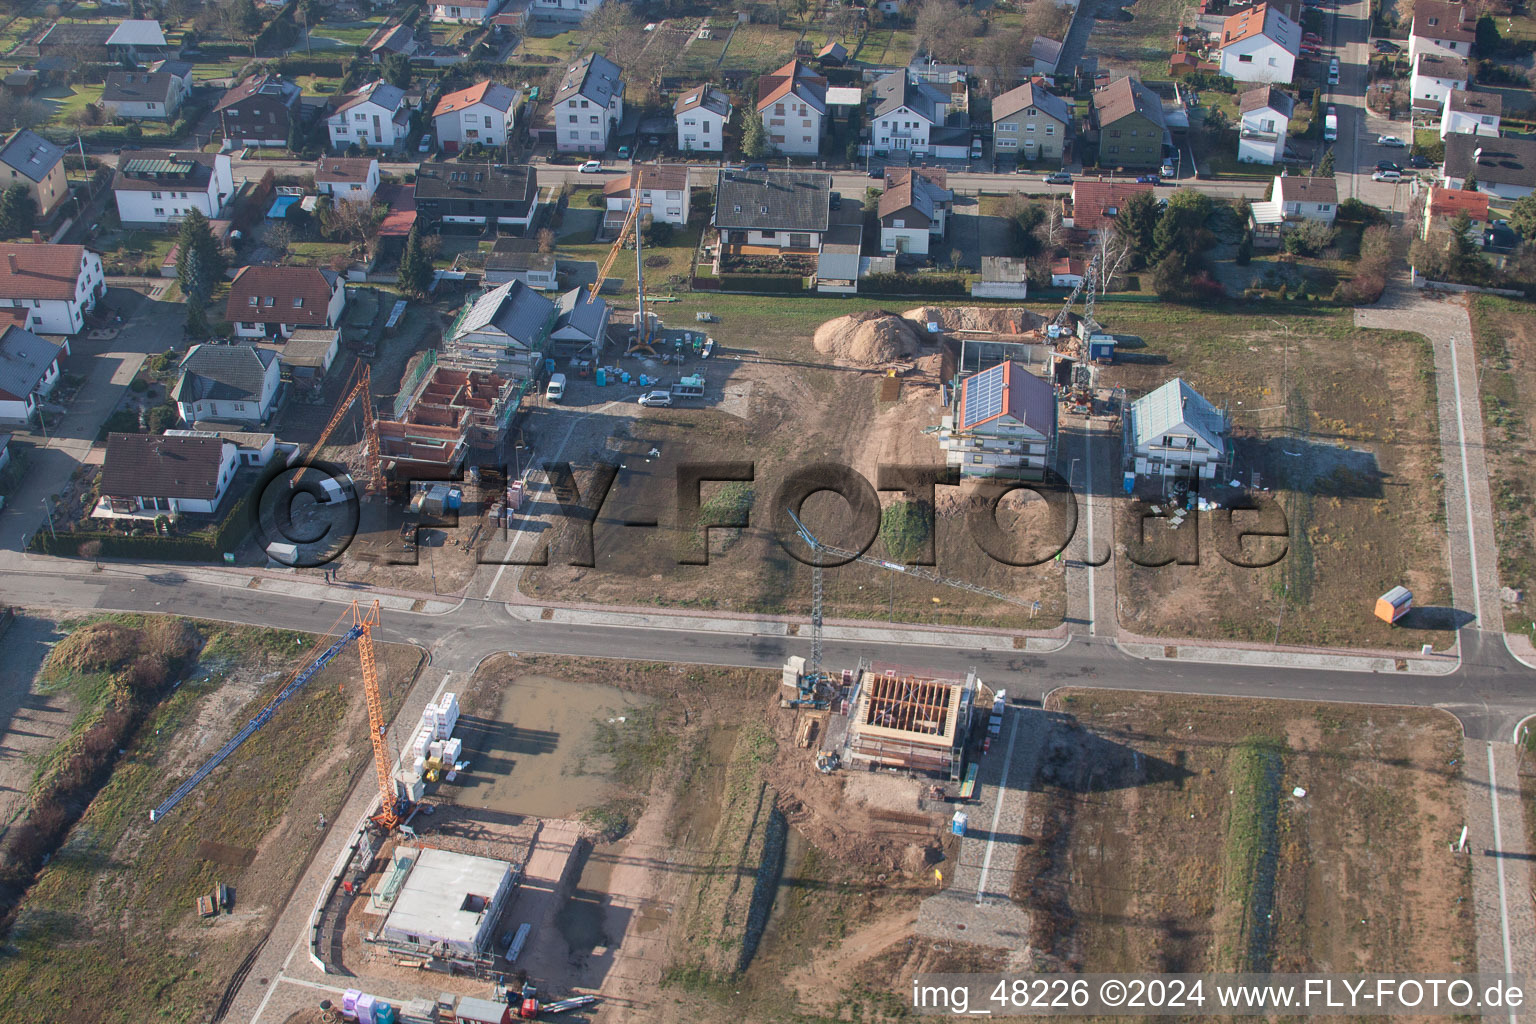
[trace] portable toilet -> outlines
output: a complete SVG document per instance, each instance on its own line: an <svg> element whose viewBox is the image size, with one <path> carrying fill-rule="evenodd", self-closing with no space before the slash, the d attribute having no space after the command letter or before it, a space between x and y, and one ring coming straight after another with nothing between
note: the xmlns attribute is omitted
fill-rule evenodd
<svg viewBox="0 0 1536 1024"><path fill-rule="evenodd" d="M381 1002L376 1004L375 1009L375 1020L376 1024L395 1024L397 1017L395 1008L389 1003Z"/></svg>
<svg viewBox="0 0 1536 1024"><path fill-rule="evenodd" d="M357 1015L356 1004L362 994L361 990L347 989L343 994L341 1010L343 1017L349 1020L355 1020Z"/></svg>
<svg viewBox="0 0 1536 1024"><path fill-rule="evenodd" d="M1375 616L1393 625L1409 612L1412 606L1412 593L1404 587L1396 586L1378 598L1375 607Z"/></svg>
<svg viewBox="0 0 1536 1024"><path fill-rule="evenodd" d="M598 367L595 372L595 384L599 387L607 387L607 372L604 368Z"/></svg>
<svg viewBox="0 0 1536 1024"><path fill-rule="evenodd" d="M962 811L958 811L953 815L951 829L952 833L957 836L965 836L968 820L968 815Z"/></svg>

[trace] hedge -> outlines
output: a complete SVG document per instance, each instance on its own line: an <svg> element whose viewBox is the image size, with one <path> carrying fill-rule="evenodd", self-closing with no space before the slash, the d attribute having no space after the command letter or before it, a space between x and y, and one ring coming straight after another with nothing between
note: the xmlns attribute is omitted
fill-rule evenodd
<svg viewBox="0 0 1536 1024"><path fill-rule="evenodd" d="M804 277L797 275L769 275L721 274L719 278L721 289L725 290L785 294L798 293L804 291Z"/></svg>
<svg viewBox="0 0 1536 1024"><path fill-rule="evenodd" d="M263 491L264 477L233 505L224 518L213 528L192 534L165 536L154 533L134 535L108 531L72 531L54 535L45 529L37 530L28 546L39 553L64 557L78 557L81 545L94 541L100 542L102 557L143 558L176 561L222 563L224 553L234 551L244 542L253 525L252 499Z"/></svg>
<svg viewBox="0 0 1536 1024"><path fill-rule="evenodd" d="M860 293L877 294L914 295L924 294L954 296L964 296L970 294L967 280L962 276L936 275L917 275L901 273L877 273L860 279L858 286Z"/></svg>

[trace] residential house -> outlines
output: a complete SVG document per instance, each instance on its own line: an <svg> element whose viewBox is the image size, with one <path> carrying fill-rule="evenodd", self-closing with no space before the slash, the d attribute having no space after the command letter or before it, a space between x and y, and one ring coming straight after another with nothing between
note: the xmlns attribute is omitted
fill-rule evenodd
<svg viewBox="0 0 1536 1024"><path fill-rule="evenodd" d="M445 22L480 25L486 24L502 5L503 0L449 0L449 2L435 2L430 5L431 20Z"/></svg>
<svg viewBox="0 0 1536 1024"><path fill-rule="evenodd" d="M409 58L417 52L418 44L413 26L403 24L396 24L386 28L383 32L369 47L370 60L375 64L379 64L389 57L397 55Z"/></svg>
<svg viewBox="0 0 1536 1024"><path fill-rule="evenodd" d="M827 80L796 59L773 72L759 77L757 107L770 143L778 153L786 155L818 155L827 111Z"/></svg>
<svg viewBox="0 0 1536 1024"><path fill-rule="evenodd" d="M1415 58L1410 83L1411 98L1415 107L1442 108L1445 99L1451 92L1465 90L1468 78L1468 63L1466 59L1426 51Z"/></svg>
<svg viewBox="0 0 1536 1024"><path fill-rule="evenodd" d="M36 46L41 57L61 57L77 62L110 63L132 65L166 55L168 47L163 31L157 20L125 19L118 21L56 22L38 39Z"/></svg>
<svg viewBox="0 0 1536 1024"><path fill-rule="evenodd" d="M1300 25L1285 13L1277 3L1261 3L1227 17L1223 23L1220 45L1220 74L1238 81L1287 84L1292 81L1296 60L1299 55L1302 31Z"/></svg>
<svg viewBox="0 0 1536 1024"><path fill-rule="evenodd" d="M111 185L120 220L126 225L168 225L178 223L195 208L211 220L219 218L235 192L229 155L225 153L205 153L198 151L141 150L123 154Z"/></svg>
<svg viewBox="0 0 1536 1024"><path fill-rule="evenodd" d="M871 140L877 152L911 152L914 156L923 157L931 155L935 132L945 126L948 110L949 95L913 75L907 68L883 76L875 81L871 122ZM959 140L960 150L968 150L969 138Z"/></svg>
<svg viewBox="0 0 1536 1024"><path fill-rule="evenodd" d="M306 327L295 329L283 344L278 356L282 374L287 377L299 381L318 382L324 378L332 366L339 351L341 332L339 327Z"/></svg>
<svg viewBox="0 0 1536 1024"><path fill-rule="evenodd" d="M1064 288L1075 288L1083 286L1087 274L1085 261L1081 259L1062 257L1054 260L1051 267L1051 283L1053 287Z"/></svg>
<svg viewBox="0 0 1536 1024"><path fill-rule="evenodd" d="M650 217L654 222L665 223L680 227L686 226L690 210L690 173L687 164L649 164L633 166L628 174L609 180L603 187L606 209L603 227L605 231L616 231L622 228L637 194L643 207L639 218Z"/></svg>
<svg viewBox="0 0 1536 1024"><path fill-rule="evenodd" d="M179 110L186 93L186 83L181 77L165 72L122 71L107 73L101 100L103 107L114 117L126 120L172 120Z"/></svg>
<svg viewBox="0 0 1536 1024"><path fill-rule="evenodd" d="M1448 134L1457 133L1495 137L1499 137L1502 111L1502 97L1499 93L1481 92L1462 89L1449 92L1443 109L1439 132L1442 141Z"/></svg>
<svg viewBox="0 0 1536 1024"><path fill-rule="evenodd" d="M493 223L502 228L527 230L537 216L538 200L537 170L531 165L478 163L422 163L417 169L414 191L417 214L423 220L442 224L481 227Z"/></svg>
<svg viewBox="0 0 1536 1024"><path fill-rule="evenodd" d="M80 245L0 242L0 313L8 307L24 313L24 325L31 330L42 334L72 335L84 330L86 316L106 293L102 259L98 254Z"/></svg>
<svg viewBox="0 0 1536 1024"><path fill-rule="evenodd" d="M551 102L556 131L556 147L559 152L604 152L608 147L610 134L622 119L624 87L619 67L602 55L589 54L568 68Z"/></svg>
<svg viewBox="0 0 1536 1024"><path fill-rule="evenodd" d="M1448 227L1457 216L1466 213L1471 221L1467 236L1481 246L1490 219L1489 212L1490 196L1485 193L1431 186L1424 207L1424 217L1420 229L1420 238L1428 238L1434 230Z"/></svg>
<svg viewBox="0 0 1536 1024"><path fill-rule="evenodd" d="M189 513L211 515L220 507L238 470L237 445L216 436L173 434L162 435L111 433L108 438L99 480L101 498L93 515L107 518Z"/></svg>
<svg viewBox="0 0 1536 1024"><path fill-rule="evenodd" d="M39 406L51 393L60 378L62 358L69 353L67 342L56 343L40 337L25 329L14 325L5 327L0 336L0 421L28 423Z"/></svg>
<svg viewBox="0 0 1536 1024"><path fill-rule="evenodd" d="M177 59L157 60L149 65L150 72L169 74L181 80L184 95L190 95L196 86L194 71L196 65L189 61Z"/></svg>
<svg viewBox="0 0 1536 1024"><path fill-rule="evenodd" d="M1286 221L1313 220L1332 225L1337 214L1338 192L1336 179L1332 176L1323 177L1290 175L1280 175L1274 179L1271 200L1280 204L1280 212Z"/></svg>
<svg viewBox="0 0 1536 1024"><path fill-rule="evenodd" d="M730 121L733 110L728 94L712 86L698 86L685 93L674 105L678 149L682 151L719 152L723 149L725 125Z"/></svg>
<svg viewBox="0 0 1536 1024"><path fill-rule="evenodd" d="M718 231L722 251L746 255L792 252L816 253L830 222L831 175L823 172L795 171L751 172L723 169L718 172L713 223Z"/></svg>
<svg viewBox="0 0 1536 1024"><path fill-rule="evenodd" d="M1475 177L1478 190L1508 200L1523 198L1536 190L1536 137L1504 137L1496 139L1463 134L1452 134L1445 138L1445 157L1442 174L1445 186L1455 189L1463 189L1469 176Z"/></svg>
<svg viewBox="0 0 1536 1024"><path fill-rule="evenodd" d="M485 80L465 89L444 95L438 102L433 113L433 125L438 145L447 154L456 153L462 147L477 143L487 146L505 146L511 136L522 96L520 91L504 84Z"/></svg>
<svg viewBox="0 0 1536 1024"><path fill-rule="evenodd" d="M1274 86L1262 86L1243 93L1238 97L1239 117L1238 161L1273 165L1281 161L1285 152L1289 122L1294 110L1294 98Z"/></svg>
<svg viewBox="0 0 1536 1024"><path fill-rule="evenodd" d="M297 83L284 79L280 75L259 74L250 77L227 91L215 106L227 146L286 146L294 127L302 118L301 89Z"/></svg>
<svg viewBox="0 0 1536 1024"><path fill-rule="evenodd" d="M172 55L161 25L158 21L150 19L125 19L116 23L106 41L108 55L111 60L125 65L144 62Z"/></svg>
<svg viewBox="0 0 1536 1024"><path fill-rule="evenodd" d="M858 281L865 273L867 261L862 255L862 225L856 223L832 224L825 234L818 256L816 272L816 289L819 293L849 295L856 294Z"/></svg>
<svg viewBox="0 0 1536 1024"><path fill-rule="evenodd" d="M371 201L376 194L380 181L380 173L377 159L370 157L351 158L326 156L319 159L314 175L316 190L320 195L330 195L334 200Z"/></svg>
<svg viewBox="0 0 1536 1024"><path fill-rule="evenodd" d="M580 21L593 11L602 6L603 0L534 0L533 10L536 15L553 20L572 21Z"/></svg>
<svg viewBox="0 0 1536 1024"><path fill-rule="evenodd" d="M1027 262L1021 257L983 256L981 260L981 278L970 286L971 297L1022 301L1028 297Z"/></svg>
<svg viewBox="0 0 1536 1024"><path fill-rule="evenodd" d="M1226 416L1181 378L1176 378L1132 403L1125 422L1131 462L1126 467L1127 474L1140 478L1167 477L1214 479L1218 470L1229 461L1228 426Z"/></svg>
<svg viewBox="0 0 1536 1024"><path fill-rule="evenodd" d="M355 144L365 149L374 148L394 149L403 143L409 132L409 109L403 89L378 79L343 97L326 122L331 145L340 150Z"/></svg>
<svg viewBox="0 0 1536 1024"><path fill-rule="evenodd" d="M947 219L953 205L954 193L947 186L947 169L940 167L918 166L887 166L884 171L884 189L889 190L903 186L911 177L914 188L927 194L932 206L930 233L935 236L941 236L947 231Z"/></svg>
<svg viewBox="0 0 1536 1024"><path fill-rule="evenodd" d="M583 285L562 295L557 303L556 319L549 335L550 354L569 355L575 358L600 359L606 343L610 311L608 303L587 286Z"/></svg>
<svg viewBox="0 0 1536 1024"><path fill-rule="evenodd" d="M281 339L289 337L296 328L337 327L346 302L344 281L339 274L327 268L296 266L244 266L236 274L231 285L224 318L232 324L238 337Z"/></svg>
<svg viewBox="0 0 1536 1024"><path fill-rule="evenodd" d="M555 302L516 279L503 284L473 300L459 319L448 340L449 353L458 358L479 362L487 361L525 375L537 372L558 312Z"/></svg>
<svg viewBox="0 0 1536 1024"><path fill-rule="evenodd" d="M1040 480L1053 465L1057 430L1057 402L1052 383L1029 372L1021 363L1006 360L963 379L954 412L942 417L938 437L948 465L957 469L962 477L1002 477Z"/></svg>
<svg viewBox="0 0 1536 1024"><path fill-rule="evenodd" d="M1153 192L1153 185L1132 181L1108 181L1079 179L1072 185L1070 214L1062 219L1064 226L1093 235L1111 228L1121 206L1135 194Z"/></svg>
<svg viewBox="0 0 1536 1024"><path fill-rule="evenodd" d="M878 213L881 228L880 245L882 252L926 256L929 251L930 227L934 221L934 213L931 200L925 191L914 187L913 178L909 176L901 185L886 189L879 198Z"/></svg>
<svg viewBox="0 0 1536 1024"><path fill-rule="evenodd" d="M557 256L552 252L541 252L536 239L516 237L503 237L497 239L485 262L483 279L487 285L500 285L516 279L535 290L550 291L558 289Z"/></svg>
<svg viewBox="0 0 1536 1024"><path fill-rule="evenodd" d="M298 447L293 445L284 445L282 449L278 448L275 433L226 429L218 425L215 429L172 429L164 432L164 437L207 437L230 443L235 446L237 467L266 467L275 455L283 454L289 465L298 456Z"/></svg>
<svg viewBox="0 0 1536 1024"><path fill-rule="evenodd" d="M48 220L57 208L70 194L65 171L63 149L29 129L18 129L10 134L0 146L0 189L19 184L26 188L36 204L39 223Z"/></svg>
<svg viewBox="0 0 1536 1024"><path fill-rule="evenodd" d="M1160 97L1137 79L1125 76L1095 91L1092 97L1092 119L1098 135L1098 163L1104 167L1159 167L1163 161L1168 133Z"/></svg>
<svg viewBox="0 0 1536 1024"><path fill-rule="evenodd" d="M1420 53L1433 53L1466 59L1472 55L1475 38L1476 12L1468 9L1467 5L1439 0L1414 0L1408 54L1410 63L1415 63Z"/></svg>
<svg viewBox="0 0 1536 1024"><path fill-rule="evenodd" d="M1033 83L1026 83L994 98L992 104L993 144L997 157L1015 156L1022 161L1043 160L1058 164L1062 158L1068 130L1072 119L1070 107L1064 99Z"/></svg>
<svg viewBox="0 0 1536 1024"><path fill-rule="evenodd" d="M200 420L213 420L256 424L265 422L272 412L279 388L281 370L277 353L270 349L247 344L196 344L191 347L180 363L178 379L170 394L182 422L191 425Z"/></svg>
<svg viewBox="0 0 1536 1024"><path fill-rule="evenodd" d="M1030 52L1033 73L1039 75L1054 76L1057 72L1064 43L1048 37L1036 35L1032 40Z"/></svg>

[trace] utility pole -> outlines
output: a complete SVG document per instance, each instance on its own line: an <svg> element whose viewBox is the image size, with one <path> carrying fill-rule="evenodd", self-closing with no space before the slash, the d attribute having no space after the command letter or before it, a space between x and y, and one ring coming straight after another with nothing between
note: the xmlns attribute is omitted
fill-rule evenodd
<svg viewBox="0 0 1536 1024"><path fill-rule="evenodd" d="M51 538L56 542L56 535L51 513L51 508L48 498L44 497L42 502L47 518L48 525Z"/></svg>

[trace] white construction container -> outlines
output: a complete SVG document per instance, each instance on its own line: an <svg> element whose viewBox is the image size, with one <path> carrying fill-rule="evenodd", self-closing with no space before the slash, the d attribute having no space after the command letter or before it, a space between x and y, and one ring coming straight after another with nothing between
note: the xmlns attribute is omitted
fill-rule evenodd
<svg viewBox="0 0 1536 1024"><path fill-rule="evenodd" d="M458 738L451 738L443 742L443 758L446 763L452 764L456 764L460 758L462 753L462 741Z"/></svg>

